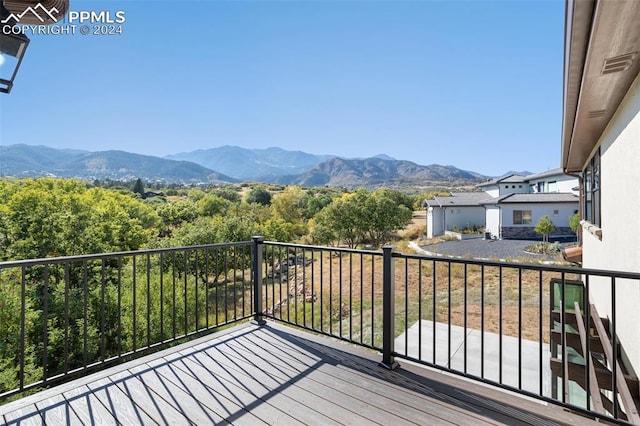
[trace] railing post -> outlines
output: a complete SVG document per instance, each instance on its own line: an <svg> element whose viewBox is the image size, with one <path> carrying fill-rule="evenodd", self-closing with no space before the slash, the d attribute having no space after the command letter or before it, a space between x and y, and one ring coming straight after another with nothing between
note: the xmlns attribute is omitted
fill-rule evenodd
<svg viewBox="0 0 640 426"><path fill-rule="evenodd" d="M392 354L395 350L394 345L394 337L395 323L394 319L395 315L394 267L394 263L392 255L395 246L385 245L383 248L383 354L383 358L380 365L391 370L395 369L398 365Z"/></svg>
<svg viewBox="0 0 640 426"><path fill-rule="evenodd" d="M264 237L260 236L254 236L252 239L254 243L253 248L253 260L252 264L253 280L253 298L254 320L251 322L262 327L266 322L262 317L263 303L263 294L262 296L263 284L262 270L263 264L263 247Z"/></svg>

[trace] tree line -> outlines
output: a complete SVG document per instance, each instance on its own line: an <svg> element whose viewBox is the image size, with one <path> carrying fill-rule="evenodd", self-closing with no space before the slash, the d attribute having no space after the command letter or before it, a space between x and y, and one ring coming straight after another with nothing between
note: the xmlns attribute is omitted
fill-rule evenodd
<svg viewBox="0 0 640 426"><path fill-rule="evenodd" d="M268 240L354 247L365 244L377 247L391 240L394 230L402 228L411 220L413 209L422 198L387 189L347 191L342 189L253 184L205 188L154 188L154 196L149 197L139 182L104 185L69 179L41 178L20 180L0 179L0 261L119 252L150 248L187 247L197 245L250 240L253 235L262 235ZM190 333L208 323L215 323L239 316L239 306L251 309L247 291L250 275L244 275L250 263L249 250L235 250L230 256L213 251L202 253L177 251L171 255L78 262L42 267L0 269L0 393L15 388L19 381L19 370L22 363L26 383L60 373L67 366L75 367L137 348L145 342L162 342L173 334ZM25 328L23 340L20 319L23 311ZM24 346L24 359L19 355Z"/></svg>

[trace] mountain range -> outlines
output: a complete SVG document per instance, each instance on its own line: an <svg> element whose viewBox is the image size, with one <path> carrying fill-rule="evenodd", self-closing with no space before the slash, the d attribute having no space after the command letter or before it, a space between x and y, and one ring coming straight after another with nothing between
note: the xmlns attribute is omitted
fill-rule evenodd
<svg viewBox="0 0 640 426"><path fill-rule="evenodd" d="M28 177L49 176L72 177L92 180L97 179L129 180L139 178L147 181L171 183L197 183L216 184L249 181L310 186L339 186L349 188L364 187L459 183L468 184L477 183L489 178L478 173L435 164L424 166L409 161L397 160L383 154L370 158L347 159L329 155L318 155L297 151L288 151L281 148L251 149L232 146L226 146L171 155L163 158L120 151L89 151L17 144L0 147L0 176Z"/></svg>

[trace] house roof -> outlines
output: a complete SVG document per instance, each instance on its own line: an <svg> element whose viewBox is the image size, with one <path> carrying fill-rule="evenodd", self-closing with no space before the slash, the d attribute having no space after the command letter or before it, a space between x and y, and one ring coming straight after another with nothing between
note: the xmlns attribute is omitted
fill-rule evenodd
<svg viewBox="0 0 640 426"><path fill-rule="evenodd" d="M437 196L432 199L425 200L424 205L431 207L444 207L453 206L464 207L462 206L471 207L477 207L481 205L481 202L492 198L485 192L466 192L461 193L453 193L449 196Z"/></svg>
<svg viewBox="0 0 640 426"><path fill-rule="evenodd" d="M529 175L527 177L528 180L532 180L544 178L554 176L568 176L563 172L562 168L556 168L554 169L553 169Z"/></svg>
<svg viewBox="0 0 640 426"><path fill-rule="evenodd" d="M527 177L520 175L513 174L509 175L488 181L477 186L481 187L499 184L502 183L523 183L527 182Z"/></svg>
<svg viewBox="0 0 640 426"><path fill-rule="evenodd" d="M578 203L579 197L571 193L528 193L526 194L510 194L502 197L498 197L482 202L483 205L492 204L528 203Z"/></svg>
<svg viewBox="0 0 640 426"><path fill-rule="evenodd" d="M603 132L640 71L640 1L632 0L618 1L568 1L566 11L564 75L564 91L562 137L562 167L565 172L580 172L597 144Z"/></svg>

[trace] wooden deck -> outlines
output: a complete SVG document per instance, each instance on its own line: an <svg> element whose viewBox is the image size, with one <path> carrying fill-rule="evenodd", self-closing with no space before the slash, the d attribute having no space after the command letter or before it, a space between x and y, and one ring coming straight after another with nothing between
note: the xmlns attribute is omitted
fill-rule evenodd
<svg viewBox="0 0 640 426"><path fill-rule="evenodd" d="M136 360L33 395L0 407L0 420L12 425L113 424L193 424L204 425L221 423L242 424L312 424L321 425L338 424L425 425L456 424L465 425L504 424L513 425L588 424L593 421L557 407L517 396L407 363L392 372L378 366L380 354L270 322L264 327L247 324Z"/></svg>

